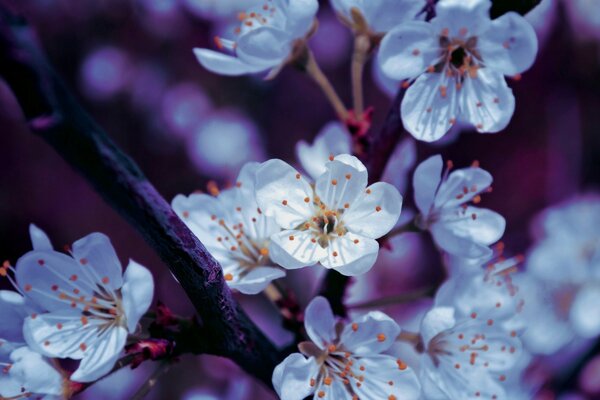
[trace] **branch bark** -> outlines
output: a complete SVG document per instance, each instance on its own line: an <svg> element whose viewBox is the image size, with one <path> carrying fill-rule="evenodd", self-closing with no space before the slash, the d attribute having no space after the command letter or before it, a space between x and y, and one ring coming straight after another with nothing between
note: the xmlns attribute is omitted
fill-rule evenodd
<svg viewBox="0 0 600 400"><path fill-rule="evenodd" d="M178 217L167 202L147 179L135 163L125 155L82 108L64 85L37 47L34 35L23 19L14 15L0 4L0 74L11 88L22 109L31 130L54 148L75 170L81 174L112 207L134 226L159 255L180 283L197 310L201 322L203 336L196 339L204 342L205 352L230 358L252 375L270 385L272 372L280 357L276 348L253 323L235 301L224 281L220 265Z"/></svg>
<svg viewBox="0 0 600 400"><path fill-rule="evenodd" d="M406 89L400 89L393 102L381 129L372 134L366 151L362 157L369 173L369 182L373 183L380 180L390 157L404 132L400 114L400 106ZM346 316L346 310L343 302L347 285L351 282L349 277L341 275L336 270L329 270L318 293L328 299L335 313L342 316ZM492 0L492 7L490 14L492 18L496 18L508 12L517 12L523 15L530 11L539 4L542 0ZM428 17L433 17L433 14L427 13Z"/></svg>

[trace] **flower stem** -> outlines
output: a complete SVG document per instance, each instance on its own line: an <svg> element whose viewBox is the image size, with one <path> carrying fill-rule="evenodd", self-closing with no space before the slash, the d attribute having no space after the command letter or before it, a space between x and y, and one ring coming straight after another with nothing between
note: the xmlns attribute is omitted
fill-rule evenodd
<svg viewBox="0 0 600 400"><path fill-rule="evenodd" d="M144 399L147 395L157 383L160 377L166 373L170 368L173 363L166 361L161 363L148 379L138 390L131 398L131 400L140 400Z"/></svg>
<svg viewBox="0 0 600 400"><path fill-rule="evenodd" d="M295 295L288 288L284 287L280 282L274 281L266 287L263 292L268 299L277 307L284 320L284 327L297 335L301 329L303 321L302 322L301 310Z"/></svg>
<svg viewBox="0 0 600 400"><path fill-rule="evenodd" d="M319 66L314 56L313 52L309 49L307 49L307 58L305 68L305 70L315 83L320 87L324 94L331 104L340 120L345 123L348 117L349 113L343 102L328 79Z"/></svg>
<svg viewBox="0 0 600 400"><path fill-rule="evenodd" d="M431 296L433 291L430 287L409 292L377 299L356 304L348 305L347 308L356 310L359 309L367 309L380 308L386 306L392 305L403 304L420 299Z"/></svg>
<svg viewBox="0 0 600 400"><path fill-rule="evenodd" d="M364 68L369 56L370 42L370 37L366 34L359 34L355 37L354 44L354 52L352 58L351 72L353 97L354 112L358 121L362 120L364 111L364 101L363 78Z"/></svg>

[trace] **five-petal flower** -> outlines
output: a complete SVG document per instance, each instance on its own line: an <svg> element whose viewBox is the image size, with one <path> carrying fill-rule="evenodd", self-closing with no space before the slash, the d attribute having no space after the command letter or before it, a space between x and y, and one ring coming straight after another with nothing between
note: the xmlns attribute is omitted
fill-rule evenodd
<svg viewBox="0 0 600 400"><path fill-rule="evenodd" d="M527 70L533 64L538 48L536 33L523 17L513 12L508 13L492 21L489 16L490 0L440 0L436 7L436 17L429 22L413 21L405 23L390 31L382 40L378 61L384 73L392 79L414 81L406 93L401 105L401 115L405 128L419 140L434 141L442 137L459 120L472 123L479 132L497 132L505 128L511 119L515 106L514 97L503 76L514 76Z"/></svg>

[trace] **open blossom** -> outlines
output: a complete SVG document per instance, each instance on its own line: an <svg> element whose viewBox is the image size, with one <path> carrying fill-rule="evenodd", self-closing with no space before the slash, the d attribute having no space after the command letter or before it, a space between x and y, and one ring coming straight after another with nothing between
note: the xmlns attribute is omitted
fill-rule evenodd
<svg viewBox="0 0 600 400"><path fill-rule="evenodd" d="M479 132L497 132L505 128L511 119L515 106L514 97L503 76L513 76L523 72L531 66L537 53L537 38L533 29L525 19L514 12L510 12L492 21L489 16L490 0L440 0L436 7L436 17L429 22L413 21L405 23L390 31L382 41L378 59L384 73L392 79L413 82L407 91L401 105L401 115L405 127L417 140L434 141L440 139L459 119L473 124Z"/></svg>
<svg viewBox="0 0 600 400"><path fill-rule="evenodd" d="M426 0L332 0L331 3L336 12L345 20L350 23L353 19L352 15L353 9L360 12L369 26L370 30L376 33L384 33L406 21L415 19L419 13L423 10L426 5Z"/></svg>
<svg viewBox="0 0 600 400"><path fill-rule="evenodd" d="M337 321L326 299L317 296L307 307L305 317L305 328L311 342L304 342L299 345L300 353L292 354L276 367L273 374L273 386L282 400L301 400L314 393L314 399L347 400L363 399L368 400L390 399L403 400L419 399L420 395L420 386L415 374L403 361L383 353L391 347L400 333L400 328L391 318L380 312L371 312L351 322Z"/></svg>
<svg viewBox="0 0 600 400"><path fill-rule="evenodd" d="M453 307L435 307L424 316L421 325L421 338L423 350L421 358L420 377L425 396L428 400L507 399L503 383L507 381L507 375L518 360L521 353L521 344L516 331L506 332L500 321L488 315L473 312L470 316L462 317L456 315Z"/></svg>
<svg viewBox="0 0 600 400"><path fill-rule="evenodd" d="M418 223L420 227L430 231L436 244L450 254L470 258L490 257L493 252L488 246L501 238L505 229L505 219L497 213L487 209L478 208L468 204L480 202L480 194L488 189L492 182L492 176L486 171L476 166L456 170L450 173L446 171L442 177L443 162L441 156L437 155L424 161L416 168L413 178L415 201L421 214Z"/></svg>
<svg viewBox="0 0 600 400"><path fill-rule="evenodd" d="M265 0L262 4L252 7L245 12L240 14L240 26L236 30L237 40L233 41L224 38L216 37L215 42L219 48L231 52L231 55L207 49L195 48L194 52L201 65L212 72L224 75L241 75L260 72L268 70L276 71L288 60L297 40L303 40L311 28L318 9L318 0Z"/></svg>
<svg viewBox="0 0 600 400"><path fill-rule="evenodd" d="M172 204L173 208L191 230L201 241L222 266L225 279L230 287L246 294L255 294L260 292L273 280L285 276L285 271L274 265L269 256L270 237L281 230L272 217L267 217L257 205L254 186L254 180L259 163L248 163L241 170L234 187L223 191L216 197L204 194L193 194L188 197L181 195L175 197Z"/></svg>
<svg viewBox="0 0 600 400"><path fill-rule="evenodd" d="M153 280L149 270L130 260L127 270L122 274L121 264L108 238L101 233L93 233L75 242L71 247L71 257L53 250L50 241L42 231L32 225L31 230L34 250L27 253L18 260L16 268L3 267L4 275L10 270L15 275L17 288L36 308L25 320L23 327L23 335L29 347L39 354L53 358L69 358L82 361L70 378L74 381L85 382L97 380L111 370L125 345L128 334L135 332L139 320L149 307L153 296Z"/></svg>
<svg viewBox="0 0 600 400"><path fill-rule="evenodd" d="M291 166L277 159L264 162L256 173L256 192L258 205L266 214L272 216L284 231L271 236L270 253L272 259L284 268L293 269L314 265L319 262L325 267L334 269L345 275L359 275L370 269L376 261L379 248L377 239L390 231L399 218L403 198L391 184L379 182L367 187L367 169L357 158L349 155L339 155L327 163L325 172L312 184Z"/></svg>

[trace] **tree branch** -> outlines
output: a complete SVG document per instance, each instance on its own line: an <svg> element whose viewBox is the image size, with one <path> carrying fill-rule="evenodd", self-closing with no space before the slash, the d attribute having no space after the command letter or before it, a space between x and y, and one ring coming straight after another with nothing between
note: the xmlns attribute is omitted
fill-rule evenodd
<svg viewBox="0 0 600 400"><path fill-rule="evenodd" d="M406 89L400 89L393 102L381 129L370 137L366 150L361 157L366 166L369 173L369 183L380 181L388 161L396 147L404 131L400 113L400 106ZM349 277L340 274L334 270L329 270L323 282L319 293L328 299L334 312L339 315L345 316L346 312L343 302L346 288L350 281ZM496 18L510 11L514 11L523 15L530 11L542 1L540 0L492 0L491 18ZM427 12L428 17L433 17L433 13Z"/></svg>
<svg viewBox="0 0 600 400"><path fill-rule="evenodd" d="M11 88L22 109L31 130L49 144L78 172L85 178L108 203L136 228L160 256L180 283L197 310L204 336L197 339L205 342L205 352L230 358L252 375L270 385L272 372L280 356L274 346L251 321L235 301L224 281L220 265L178 217L133 161L121 151L75 100L36 46L33 33L22 18L16 17L0 4L0 74Z"/></svg>

